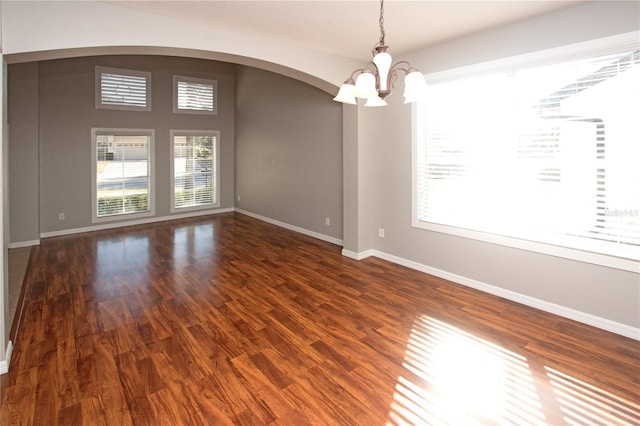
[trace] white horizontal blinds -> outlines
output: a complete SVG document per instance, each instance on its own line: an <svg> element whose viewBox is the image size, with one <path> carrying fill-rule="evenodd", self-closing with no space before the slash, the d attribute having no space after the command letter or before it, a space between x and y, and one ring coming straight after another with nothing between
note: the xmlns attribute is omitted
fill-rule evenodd
<svg viewBox="0 0 640 426"><path fill-rule="evenodd" d="M427 103L417 106L419 116L417 148L417 220L640 260L640 169L637 165L640 154L640 128L636 123L640 113L640 54L635 50L583 60L433 85Z"/></svg>
<svg viewBox="0 0 640 426"><path fill-rule="evenodd" d="M215 204L217 200L217 165L215 161L217 153L216 135L175 135L173 140L174 158L174 208L182 208Z"/></svg>
<svg viewBox="0 0 640 426"><path fill-rule="evenodd" d="M96 156L97 166L96 170L97 216L102 217L150 211L149 203L150 185L150 171L149 167L150 147L150 137L146 135L125 135L103 134L96 136Z"/></svg>
<svg viewBox="0 0 640 426"><path fill-rule="evenodd" d="M186 81L178 81L178 108L183 109L205 111L213 111L213 86L209 84L194 83Z"/></svg>
<svg viewBox="0 0 640 426"><path fill-rule="evenodd" d="M217 81L183 76L174 76L175 103L174 108L174 112L198 113L205 114L216 114L217 110L216 99Z"/></svg>
<svg viewBox="0 0 640 426"><path fill-rule="evenodd" d="M101 101L102 105L120 106L148 108L148 98L147 94L148 88L148 77L141 75L132 75L123 71L122 73L111 71L103 71L100 75L100 79Z"/></svg>

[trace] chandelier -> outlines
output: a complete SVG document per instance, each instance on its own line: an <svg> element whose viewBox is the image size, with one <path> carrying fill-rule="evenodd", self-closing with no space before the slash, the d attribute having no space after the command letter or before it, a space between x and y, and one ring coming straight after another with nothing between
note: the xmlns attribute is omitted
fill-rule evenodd
<svg viewBox="0 0 640 426"><path fill-rule="evenodd" d="M388 47L385 43L384 16L384 0L381 0L379 21L380 31L380 40L372 49L373 61L368 63L366 67L354 71L341 87L334 101L350 104L356 104L356 98L367 99L365 106L386 106L385 97L389 95L392 91L399 72L405 72L405 88L404 92L405 104L410 103L422 98L426 92L427 86L423 76L418 69L414 68L406 61L400 61L392 65L392 58L388 51ZM358 79L353 81L356 74Z"/></svg>

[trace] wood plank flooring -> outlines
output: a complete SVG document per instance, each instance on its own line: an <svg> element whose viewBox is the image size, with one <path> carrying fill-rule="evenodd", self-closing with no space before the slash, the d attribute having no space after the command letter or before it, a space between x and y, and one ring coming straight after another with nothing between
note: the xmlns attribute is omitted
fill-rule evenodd
<svg viewBox="0 0 640 426"><path fill-rule="evenodd" d="M233 213L207 217L48 239L33 251L27 282L24 312L8 375L3 378L1 425L266 425L549 424L639 424L640 359L638 342L532 309L374 258L357 262L341 256L339 247Z"/></svg>

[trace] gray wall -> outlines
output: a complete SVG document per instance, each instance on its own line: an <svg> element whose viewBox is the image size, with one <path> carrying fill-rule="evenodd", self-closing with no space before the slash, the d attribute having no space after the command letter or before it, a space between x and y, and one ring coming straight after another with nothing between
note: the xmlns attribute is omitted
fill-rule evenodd
<svg viewBox="0 0 640 426"><path fill-rule="evenodd" d="M38 120L38 63L13 64L10 68L11 77L8 81L9 101L8 114L11 127L9 136L11 145L9 153L9 163L16 165L9 168L9 179L12 190L10 194L11 200L10 205L11 241L25 242L38 240L40 231L39 220L39 167Z"/></svg>
<svg viewBox="0 0 640 426"><path fill-rule="evenodd" d="M249 212L335 238L342 239L342 107L327 93L303 83L270 72L238 65L236 76L236 192L240 199L236 201L236 207ZM325 226L325 217L330 217L331 225Z"/></svg>
<svg viewBox="0 0 640 426"><path fill-rule="evenodd" d="M357 251L372 249L548 302L636 328L640 327L640 275L634 273L497 245L411 227L411 107L402 104L401 90L389 97L390 106L383 109L358 109L358 163L345 164L345 168L353 167L365 170L369 179L356 195L372 194L366 207L371 213L371 224L363 233L359 233ZM508 56L639 29L638 2L622 2L618 3L590 3L508 27L500 28L446 43L412 55L411 62L423 70L439 70ZM378 227L385 228L385 239L377 238ZM345 193L345 198L355 195Z"/></svg>
<svg viewBox="0 0 640 426"><path fill-rule="evenodd" d="M38 240L41 233L62 232L91 226L91 127L155 128L156 158L156 217L170 217L169 192L169 129L212 129L221 131L221 208L234 207L236 178L242 198L239 207L264 216L338 239L342 238L342 109L327 93L296 80L252 68L205 60L156 56L102 56L13 64L8 68L8 107L10 127L9 145L10 199L10 220L11 242L19 244ZM94 109L94 69L96 65L152 72L152 112L140 112ZM172 78L176 74L218 80L218 115L173 114ZM4 325L8 337L11 321L5 318ZM236 140L240 141L237 151L238 168L236 177ZM66 220L58 220L58 212L65 212ZM324 217L331 217L331 226L325 226ZM5 352L6 340L0 349L0 356ZM236 80L239 105L236 110ZM3 295L9 286L3 285Z"/></svg>
<svg viewBox="0 0 640 426"><path fill-rule="evenodd" d="M233 207L234 177L234 65L204 60L157 56L105 56L56 60L9 66L9 93L11 117L11 147L15 152L11 159L11 217L12 243L37 239L40 233L55 232L92 226L91 215L91 127L155 129L155 147L156 217L170 217L169 129L204 129L221 130L221 163L220 168L221 190L221 208ZM152 111L141 112L95 109L95 65L152 72ZM173 114L173 74L218 80L218 115ZM39 218L38 230L34 219L34 210ZM66 217L63 222L57 218L62 211ZM40 194L37 204L31 194ZM13 91L26 96L16 96ZM38 95L34 100L34 89Z"/></svg>

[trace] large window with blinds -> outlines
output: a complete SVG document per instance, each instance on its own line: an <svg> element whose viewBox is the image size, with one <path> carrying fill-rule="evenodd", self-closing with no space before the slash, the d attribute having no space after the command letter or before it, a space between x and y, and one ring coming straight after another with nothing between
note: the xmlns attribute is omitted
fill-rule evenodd
<svg viewBox="0 0 640 426"><path fill-rule="evenodd" d="M116 109L146 111L151 111L151 73L142 71L111 68L98 66L95 70L96 94L95 107L102 109Z"/></svg>
<svg viewBox="0 0 640 426"><path fill-rule="evenodd" d="M573 59L547 58L540 63L520 67L512 60L508 69L487 70L447 79L445 73L439 76L440 81L431 84L428 99L415 107L413 225L419 227L636 271L640 270L640 153L640 54L636 43L591 54L572 55Z"/></svg>
<svg viewBox="0 0 640 426"><path fill-rule="evenodd" d="M107 129L93 128L92 133L92 209L94 222L110 221L116 219L142 217L154 215L153 187L154 130L126 129Z"/></svg>
<svg viewBox="0 0 640 426"><path fill-rule="evenodd" d="M171 187L172 212L196 209L219 207L219 131L202 131L172 130L170 135L172 156L171 169L172 182Z"/></svg>
<svg viewBox="0 0 640 426"><path fill-rule="evenodd" d="M209 114L217 114L217 81L177 75L174 78L174 113Z"/></svg>

